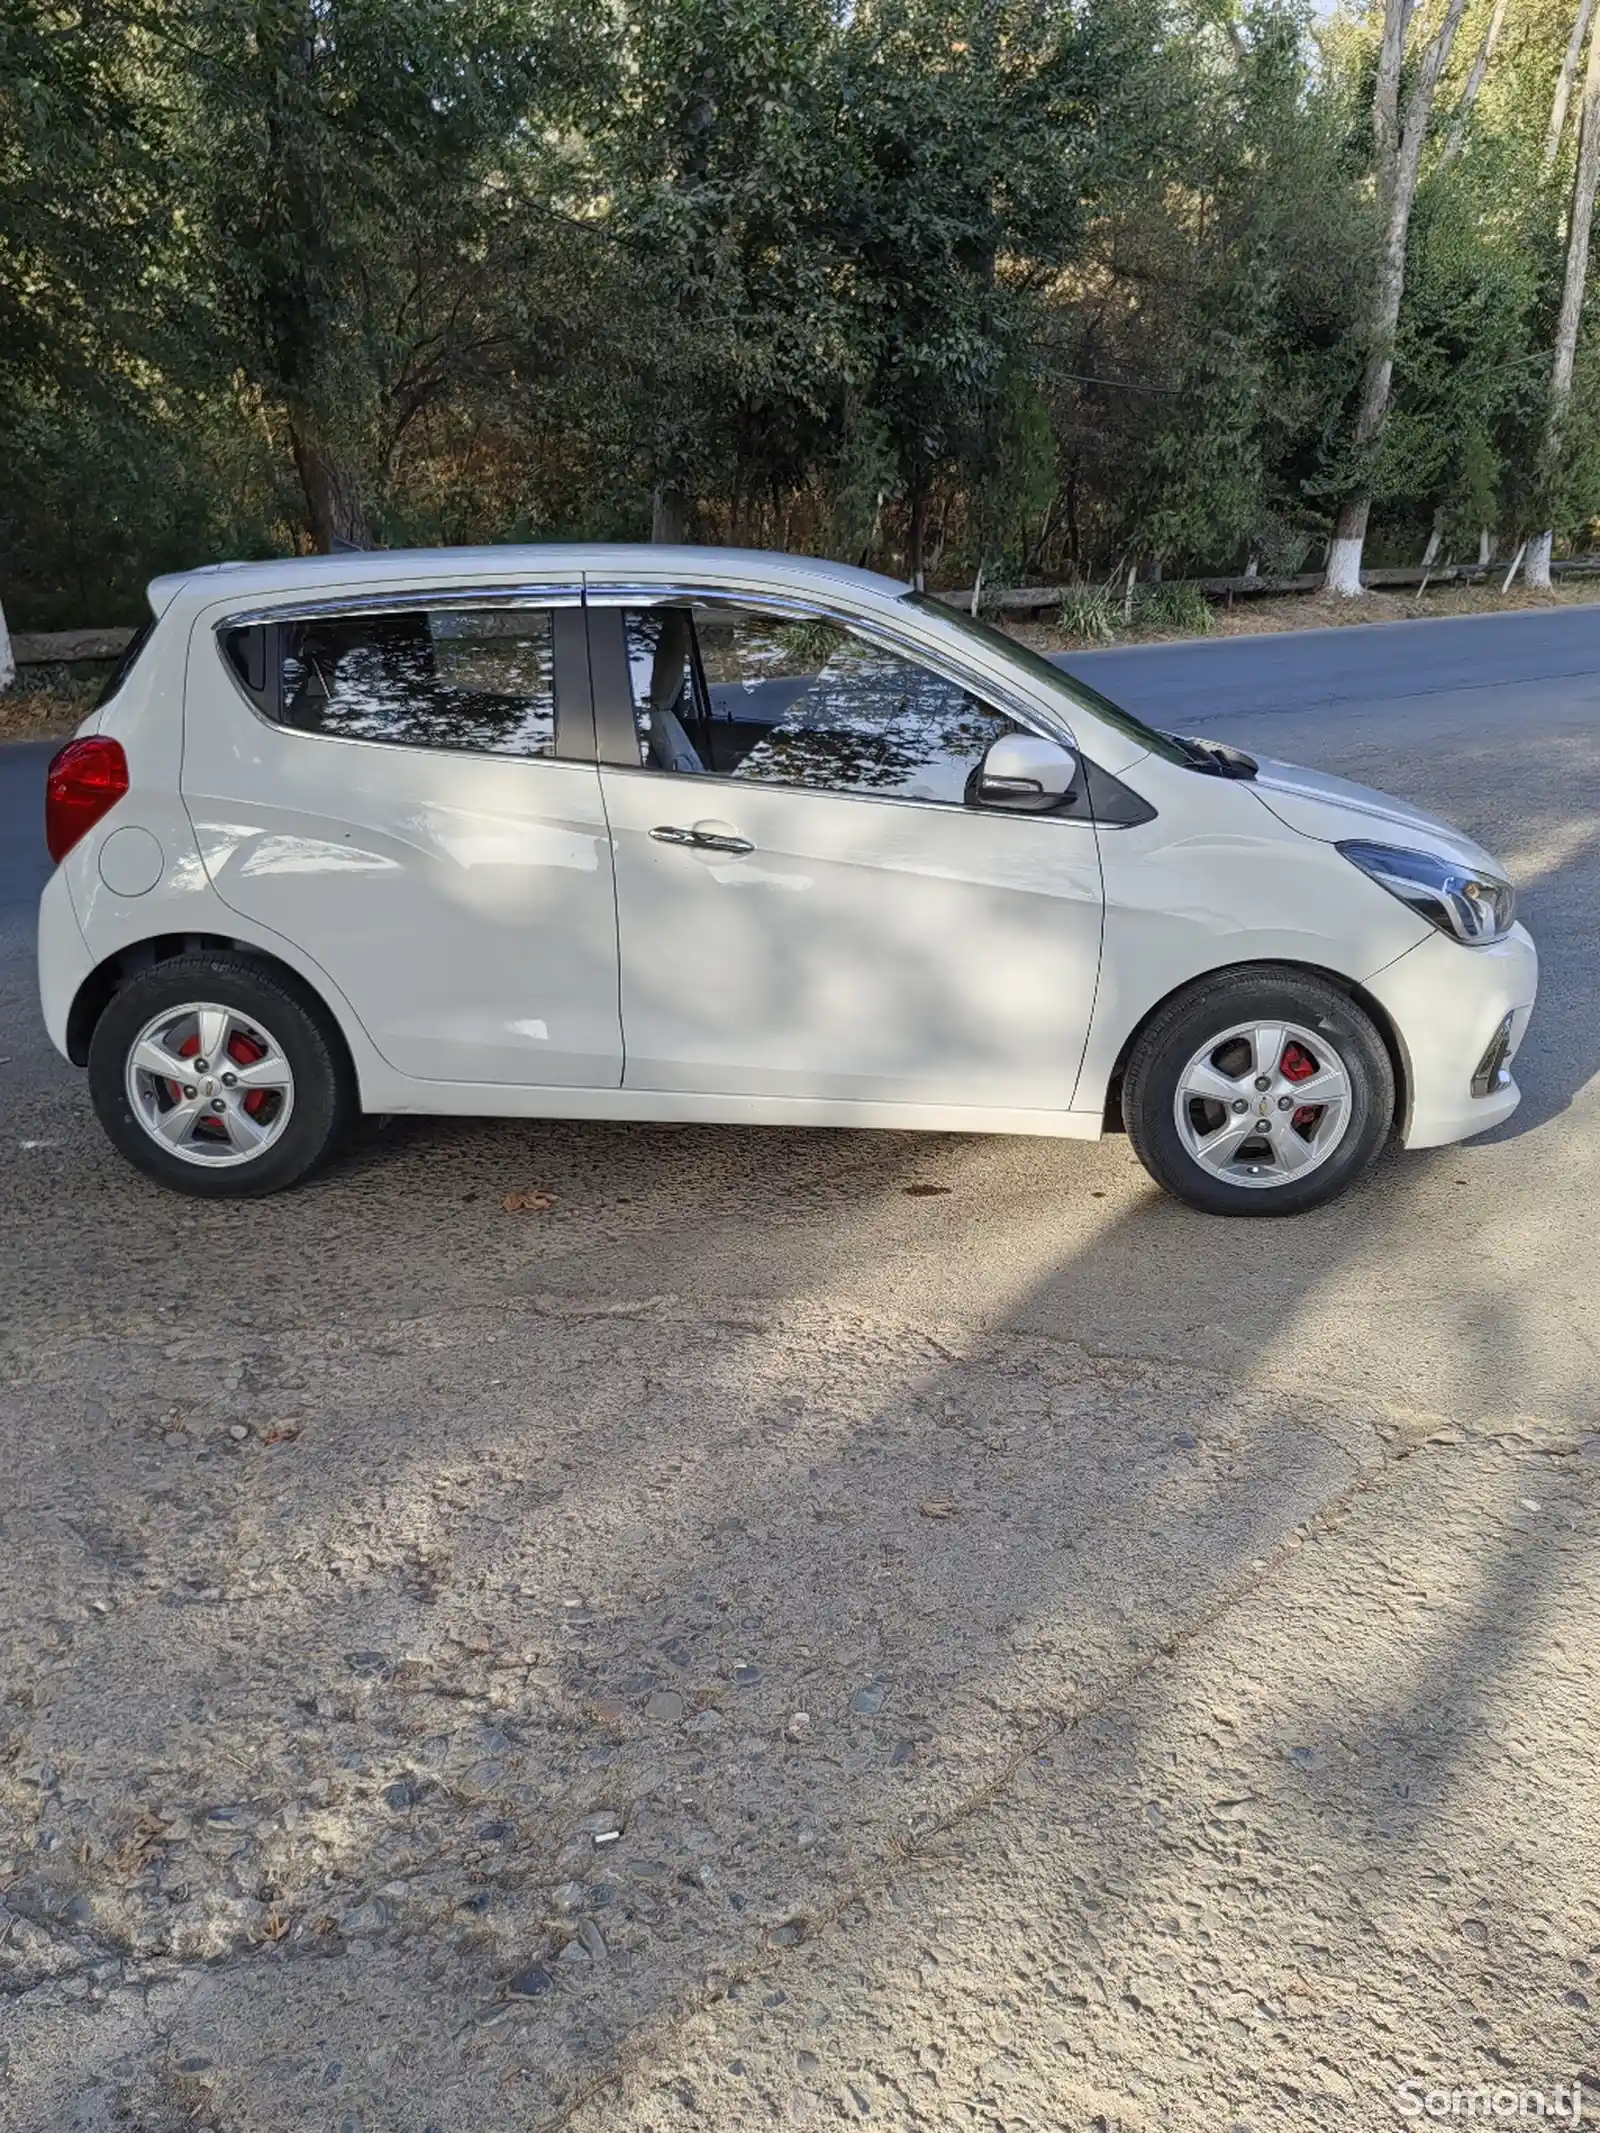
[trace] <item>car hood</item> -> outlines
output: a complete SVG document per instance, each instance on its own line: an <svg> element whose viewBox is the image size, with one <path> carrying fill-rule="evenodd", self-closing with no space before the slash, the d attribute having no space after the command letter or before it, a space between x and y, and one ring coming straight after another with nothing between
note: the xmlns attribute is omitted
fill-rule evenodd
<svg viewBox="0 0 1600 2133"><path fill-rule="evenodd" d="M1289 829L1324 842L1357 839L1424 850L1470 869L1504 877L1504 867L1470 837L1407 803L1357 783L1289 763L1259 757L1257 774L1247 787Z"/></svg>

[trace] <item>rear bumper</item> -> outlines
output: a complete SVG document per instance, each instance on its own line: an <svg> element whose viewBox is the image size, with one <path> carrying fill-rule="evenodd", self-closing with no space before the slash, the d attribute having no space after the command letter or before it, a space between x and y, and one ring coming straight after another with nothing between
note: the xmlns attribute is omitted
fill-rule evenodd
<svg viewBox="0 0 1600 2133"><path fill-rule="evenodd" d="M1506 1066L1516 1055L1533 1009L1538 979L1537 950L1520 923L1502 943L1470 949L1436 933L1367 981L1364 990L1388 1012L1403 1050L1407 1096L1399 1133L1408 1149L1454 1143L1498 1124L1515 1110L1522 1094L1510 1075L1483 1097L1472 1095L1472 1077L1504 1020L1511 1020Z"/></svg>
<svg viewBox="0 0 1600 2133"><path fill-rule="evenodd" d="M38 971L40 998L46 1030L57 1050L68 1057L67 1030L71 1006L94 965L76 918L64 871L58 868L41 895L38 928Z"/></svg>

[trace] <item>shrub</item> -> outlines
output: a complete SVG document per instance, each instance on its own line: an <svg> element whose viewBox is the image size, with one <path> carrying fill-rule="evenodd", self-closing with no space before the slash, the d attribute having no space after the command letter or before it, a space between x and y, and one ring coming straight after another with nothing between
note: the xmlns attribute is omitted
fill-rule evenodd
<svg viewBox="0 0 1600 2133"><path fill-rule="evenodd" d="M1136 596L1136 618L1147 625L1195 634L1207 634L1214 628L1214 615L1209 601L1198 586L1189 581L1175 580L1140 589Z"/></svg>
<svg viewBox="0 0 1600 2133"><path fill-rule="evenodd" d="M1080 585L1067 589L1058 612L1058 623L1063 633L1090 642L1109 642L1114 638L1121 616L1118 602L1109 589L1103 586Z"/></svg>

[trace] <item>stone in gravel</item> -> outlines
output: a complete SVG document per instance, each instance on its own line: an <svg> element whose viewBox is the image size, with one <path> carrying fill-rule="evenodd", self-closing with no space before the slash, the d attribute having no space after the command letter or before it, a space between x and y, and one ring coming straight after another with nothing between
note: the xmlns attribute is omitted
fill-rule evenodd
<svg viewBox="0 0 1600 2133"><path fill-rule="evenodd" d="M806 2078L813 2078L821 2069L821 2060L817 2054L807 2049L802 2049L796 2053L796 2071Z"/></svg>
<svg viewBox="0 0 1600 2133"><path fill-rule="evenodd" d="M208 1826L217 1827L230 1827L240 1825L248 1819L247 1811L243 1806L235 1804L217 1805L207 1811L205 1819Z"/></svg>
<svg viewBox="0 0 1600 2133"><path fill-rule="evenodd" d="M883 1708L887 1692L883 1684L874 1682L858 1690L851 1699L851 1709L856 1715L870 1716L878 1714Z"/></svg>
<svg viewBox="0 0 1600 2133"><path fill-rule="evenodd" d="M578 1936L591 1960L598 1963L606 1959L609 1951L599 1928L591 1919L583 1918L578 1923Z"/></svg>
<svg viewBox="0 0 1600 2133"><path fill-rule="evenodd" d="M761 1669L752 1665L743 1665L735 1668L732 1679L736 1687L745 1688L757 1685L762 1680Z"/></svg>
<svg viewBox="0 0 1600 2133"><path fill-rule="evenodd" d="M530 1999L540 1996L551 1988L553 1979L549 1971L537 1963L519 1971L508 1980L507 1991L512 1997Z"/></svg>
<svg viewBox="0 0 1600 2133"><path fill-rule="evenodd" d="M567 1881L558 1885L552 1892L553 1901L557 1909L569 1914L582 1906L585 1896L584 1884L576 1881Z"/></svg>
<svg viewBox="0 0 1600 2133"><path fill-rule="evenodd" d="M388 1671L389 1664L386 1654L376 1651L357 1651L347 1654L347 1664L352 1672L362 1676L379 1676Z"/></svg>
<svg viewBox="0 0 1600 2133"><path fill-rule="evenodd" d="M178 2062L178 2068L180 2072L191 2074L204 2071L213 2065L212 2059L204 2054L196 2053L187 2055Z"/></svg>
<svg viewBox="0 0 1600 2133"><path fill-rule="evenodd" d="M656 1686L656 1676L648 1673L635 1673L623 1679L619 1686L625 1694L641 1694L651 1692Z"/></svg>
<svg viewBox="0 0 1600 2133"><path fill-rule="evenodd" d="M1487 1927L1482 1920L1475 1918L1467 1918L1462 1924L1460 1929L1464 1937L1477 1946L1486 1946L1489 1937Z"/></svg>
<svg viewBox="0 0 1600 2133"><path fill-rule="evenodd" d="M593 1716L602 1723L610 1724L617 1723L625 1716L626 1706L621 1695L610 1691L600 1691L590 1697L590 1709Z"/></svg>
<svg viewBox="0 0 1600 2133"><path fill-rule="evenodd" d="M389 1806L398 1810L406 1809L416 1804L420 1796L419 1790L410 1779L400 1779L385 1787L383 1797Z"/></svg>
<svg viewBox="0 0 1600 2133"><path fill-rule="evenodd" d="M808 1733L812 1723L811 1715L803 1710L791 1715L784 1728L785 1737L792 1741L799 1741Z"/></svg>
<svg viewBox="0 0 1600 2133"><path fill-rule="evenodd" d="M580 1820L579 1829L599 1842L615 1840L621 1833L622 1823L619 1815L614 1809L602 1809L587 1815Z"/></svg>
<svg viewBox="0 0 1600 2133"><path fill-rule="evenodd" d="M1315 1762L1315 1752L1310 1746L1298 1745L1288 1749L1287 1753L1290 1760L1303 1770L1311 1769Z"/></svg>
<svg viewBox="0 0 1600 2133"><path fill-rule="evenodd" d="M769 1935L769 1940L772 1945L778 1947L787 1947L796 1945L803 1939L803 1930L798 1924L788 1923L773 1928Z"/></svg>
<svg viewBox="0 0 1600 2133"><path fill-rule="evenodd" d="M718 1730L723 1724L722 1714L714 1709L707 1709L699 1712L684 1724L683 1730L687 1735L701 1736Z"/></svg>
<svg viewBox="0 0 1600 2133"><path fill-rule="evenodd" d="M164 1433L162 1441L167 1448L175 1449L184 1447L189 1441L186 1432L179 1430L172 1430Z"/></svg>
<svg viewBox="0 0 1600 2133"><path fill-rule="evenodd" d="M389 1921L388 1906L374 1897L341 1917L341 1928L348 1938L367 1937L382 1931Z"/></svg>
<svg viewBox="0 0 1600 2133"><path fill-rule="evenodd" d="M586 1964L591 1960L587 1951L577 1939L568 1943L562 1950L558 1961L569 1965Z"/></svg>
<svg viewBox="0 0 1600 2133"><path fill-rule="evenodd" d="M646 1709L646 1716L652 1719L675 1723L682 1718L685 1707L683 1696L679 1692L668 1690L658 1690L650 1696Z"/></svg>
<svg viewBox="0 0 1600 2133"><path fill-rule="evenodd" d="M903 1739L896 1742L890 1758L892 1767L901 1767L913 1760L916 1753L916 1743L909 1739Z"/></svg>
<svg viewBox="0 0 1600 2133"><path fill-rule="evenodd" d="M230 1425L228 1432L229 1437L235 1442L245 1442L251 1433L246 1426L241 1424Z"/></svg>

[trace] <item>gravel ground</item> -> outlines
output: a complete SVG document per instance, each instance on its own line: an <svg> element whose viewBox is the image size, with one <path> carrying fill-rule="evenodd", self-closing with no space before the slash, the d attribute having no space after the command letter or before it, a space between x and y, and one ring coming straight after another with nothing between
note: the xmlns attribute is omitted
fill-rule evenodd
<svg viewBox="0 0 1600 2133"><path fill-rule="evenodd" d="M1124 1145L418 1122L381 1132L311 1188L244 1211L163 1197L110 1155L32 1017L26 864L0 834L0 1561L0 2125L9 2133L647 2133L829 2123L1069 2133L1403 2125L1396 2085L1600 2083L1595 1641L1600 1414L1592 1208L1600 1182L1600 859L1594 825L1600 686L1567 652L1554 680L1213 724L1432 802L1514 854L1547 971L1518 1120L1487 1144L1388 1161L1360 1196L1297 1224L1204 1224L1154 1195Z"/></svg>

